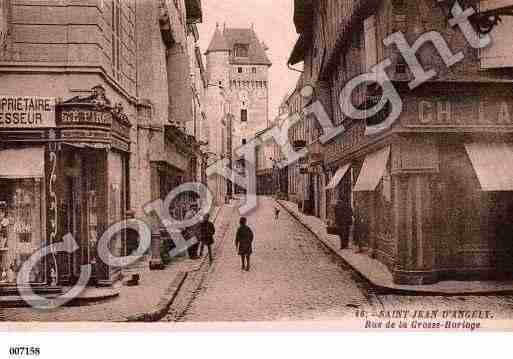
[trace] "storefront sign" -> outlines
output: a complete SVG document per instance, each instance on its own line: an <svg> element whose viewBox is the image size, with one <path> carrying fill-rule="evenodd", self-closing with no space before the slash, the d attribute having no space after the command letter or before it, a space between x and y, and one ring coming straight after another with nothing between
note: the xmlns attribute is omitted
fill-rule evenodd
<svg viewBox="0 0 513 359"><path fill-rule="evenodd" d="M417 107L418 111L417 120L407 124L411 125L432 126L473 126L496 125L500 126L513 125L513 104L507 100L489 99L490 100L482 99L478 101L472 100L468 100L452 101L448 99L444 100L431 100L427 99L418 101Z"/></svg>
<svg viewBox="0 0 513 359"><path fill-rule="evenodd" d="M88 109L73 108L69 109L63 109L60 113L58 117L58 123L59 127L73 127L87 125L92 125L96 127L105 127L110 128L112 121L112 114L109 112L100 111L93 109Z"/></svg>
<svg viewBox="0 0 513 359"><path fill-rule="evenodd" d="M55 127L55 104L54 100L49 98L29 97L4 97L0 96L0 128L32 128Z"/></svg>

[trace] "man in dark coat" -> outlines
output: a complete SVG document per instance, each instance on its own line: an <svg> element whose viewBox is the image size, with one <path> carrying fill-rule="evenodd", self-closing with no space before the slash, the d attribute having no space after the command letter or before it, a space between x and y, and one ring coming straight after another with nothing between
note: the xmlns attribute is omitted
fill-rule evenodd
<svg viewBox="0 0 513 359"><path fill-rule="evenodd" d="M350 231L351 226L353 222L353 214L352 209L350 203L343 201L339 201L335 209L336 222L338 234L340 238L340 249L345 249L348 247Z"/></svg>
<svg viewBox="0 0 513 359"><path fill-rule="evenodd" d="M241 256L242 270L250 271L250 257L252 253L252 244L254 237L253 233L249 226L247 226L247 220L245 217L241 217L240 222L240 226L238 230L236 236L235 243L238 254Z"/></svg>
<svg viewBox="0 0 513 359"><path fill-rule="evenodd" d="M213 260L212 249L211 247L214 242L215 227L213 223L209 220L209 216L208 214L204 216L203 222L200 223L199 228L199 233L201 245L200 250L200 258L202 255L204 246L207 246L208 252L210 262L211 264Z"/></svg>

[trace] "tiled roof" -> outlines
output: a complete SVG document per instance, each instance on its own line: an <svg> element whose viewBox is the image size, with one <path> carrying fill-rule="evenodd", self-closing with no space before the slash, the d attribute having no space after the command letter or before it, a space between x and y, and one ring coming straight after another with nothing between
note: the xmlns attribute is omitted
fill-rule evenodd
<svg viewBox="0 0 513 359"><path fill-rule="evenodd" d="M225 28L223 32L224 37L230 49L233 49L235 44L245 44L249 45L249 53L247 58L236 58L232 56L230 58L231 64L250 64L254 65L258 64L271 66L272 64L267 55L263 45L259 40L254 30L250 28L249 29L239 28Z"/></svg>
<svg viewBox="0 0 513 359"><path fill-rule="evenodd" d="M220 27L217 27L213 37L209 46L206 52L207 54L210 52L229 51L230 49L225 39L225 38L219 28Z"/></svg>

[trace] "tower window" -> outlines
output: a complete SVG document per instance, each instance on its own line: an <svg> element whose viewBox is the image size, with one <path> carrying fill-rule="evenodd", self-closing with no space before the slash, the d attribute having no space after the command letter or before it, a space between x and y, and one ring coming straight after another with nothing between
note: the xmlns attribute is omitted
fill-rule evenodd
<svg viewBox="0 0 513 359"><path fill-rule="evenodd" d="M242 109L241 112L241 122L247 122L247 111L246 109Z"/></svg>
<svg viewBox="0 0 513 359"><path fill-rule="evenodd" d="M237 57L248 57L249 49L249 45L247 44L235 44L234 47L234 56Z"/></svg>
<svg viewBox="0 0 513 359"><path fill-rule="evenodd" d="M242 73L243 71L242 67L238 67L238 73Z"/></svg>

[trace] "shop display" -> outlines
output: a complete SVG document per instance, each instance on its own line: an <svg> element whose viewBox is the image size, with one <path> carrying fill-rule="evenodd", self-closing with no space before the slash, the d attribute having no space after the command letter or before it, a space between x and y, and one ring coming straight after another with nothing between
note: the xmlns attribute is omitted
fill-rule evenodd
<svg viewBox="0 0 513 359"><path fill-rule="evenodd" d="M40 248L41 242L41 205L40 201L41 195L41 181L38 179L0 179L0 262L2 273L1 282L14 283L16 280L16 275L25 261L35 252ZM42 280L42 271L40 267L36 267L32 272L30 277L31 281L38 282Z"/></svg>

